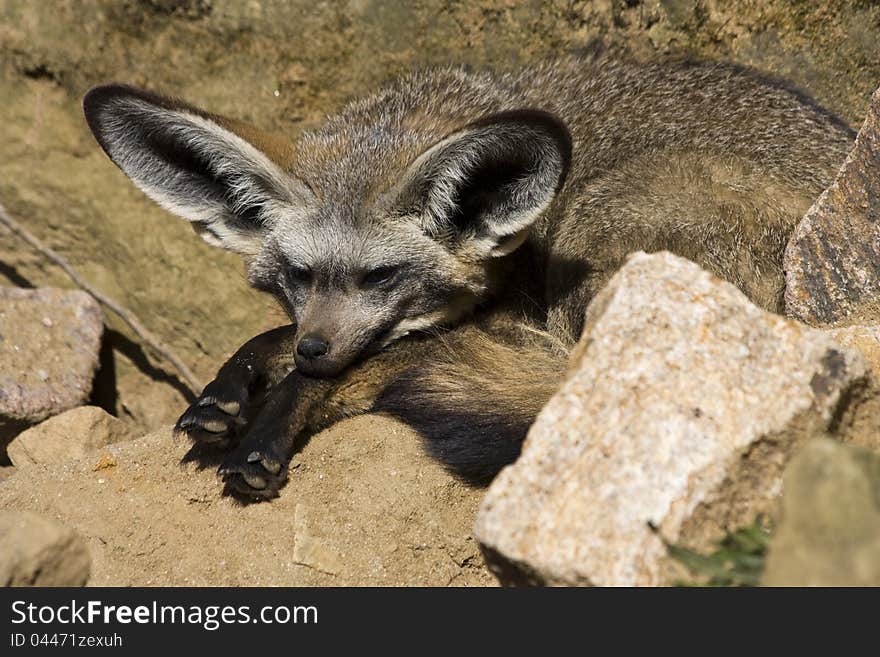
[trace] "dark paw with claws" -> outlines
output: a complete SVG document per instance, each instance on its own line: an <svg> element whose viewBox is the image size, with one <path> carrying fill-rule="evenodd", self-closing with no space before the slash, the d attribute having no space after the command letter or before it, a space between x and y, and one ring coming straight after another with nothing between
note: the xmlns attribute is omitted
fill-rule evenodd
<svg viewBox="0 0 880 657"><path fill-rule="evenodd" d="M252 366L230 362L218 374L217 378L208 384L195 403L190 406L178 420L175 426L175 432L184 433L194 441L213 445L223 449L235 444L252 416L252 388L256 378Z"/></svg>
<svg viewBox="0 0 880 657"><path fill-rule="evenodd" d="M291 456L294 436L301 428L291 426L300 375L294 371L293 353L295 349L296 327L289 325L266 332L250 340L222 367L213 381L208 384L197 400L184 412L175 425L175 432L184 433L196 443L231 450L219 470L228 492L249 500L261 500L275 497L287 478L288 463Z"/></svg>
<svg viewBox="0 0 880 657"><path fill-rule="evenodd" d="M287 479L288 463L290 456L282 440L268 440L254 439L249 437L233 452L225 460L218 470L229 492L256 501L275 498Z"/></svg>
<svg viewBox="0 0 880 657"><path fill-rule="evenodd" d="M196 402L187 409L175 425L175 431L186 435L197 442L223 448L237 444L248 426L256 416L265 401L269 388L288 374L292 368L296 327L291 325L277 328L255 337L242 346L230 360L224 364L213 381L208 384Z"/></svg>

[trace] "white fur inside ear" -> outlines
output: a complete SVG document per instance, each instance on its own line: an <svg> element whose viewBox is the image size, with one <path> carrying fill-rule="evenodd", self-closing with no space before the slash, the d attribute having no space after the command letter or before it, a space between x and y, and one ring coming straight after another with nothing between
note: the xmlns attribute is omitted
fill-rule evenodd
<svg viewBox="0 0 880 657"><path fill-rule="evenodd" d="M409 167L399 183L385 195L382 203L420 209L420 223L428 234L443 236L457 232L470 241L475 250L492 258L506 255L522 245L531 226L550 206L566 174L571 150L570 138L563 125L547 113L524 111L500 114L486 119L449 136L422 153Z"/></svg>
<svg viewBox="0 0 880 657"><path fill-rule="evenodd" d="M202 232L200 235L203 241L212 246L216 247L223 248L224 244L222 240L211 234L207 232Z"/></svg>
<svg viewBox="0 0 880 657"><path fill-rule="evenodd" d="M530 231L530 227L526 227L512 235L501 238L499 242L492 247L490 254L493 257L502 257L508 255L518 249L528 238Z"/></svg>
<svg viewBox="0 0 880 657"><path fill-rule="evenodd" d="M209 229L203 222L193 221L192 225L195 231L203 241L212 246L232 250L243 255L256 255L259 251L261 245L261 241L255 237L249 240L242 235L232 234L228 234L224 237L221 231L220 235L214 232L217 229ZM235 241L235 246L234 250L230 245L230 241Z"/></svg>
<svg viewBox="0 0 880 657"><path fill-rule="evenodd" d="M101 123L103 142L110 156L141 190L165 209L201 226L197 231L207 243L242 253L253 253L275 212L277 205L301 206L311 200L307 188L285 172L253 145L209 119L190 112L162 108L136 97L114 99L102 112ZM241 220L245 213L252 221Z"/></svg>

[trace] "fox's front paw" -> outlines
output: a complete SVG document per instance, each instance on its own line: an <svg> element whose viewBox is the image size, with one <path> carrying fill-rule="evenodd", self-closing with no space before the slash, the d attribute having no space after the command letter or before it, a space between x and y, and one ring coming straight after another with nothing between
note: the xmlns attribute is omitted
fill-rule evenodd
<svg viewBox="0 0 880 657"><path fill-rule="evenodd" d="M278 496L279 489L286 483L290 456L289 451L283 438L255 438L249 436L224 461L218 471L226 486L227 491L254 501L268 500Z"/></svg>
<svg viewBox="0 0 880 657"><path fill-rule="evenodd" d="M224 448L235 443L248 423L251 412L251 391L255 378L253 371L249 371L247 366L237 367L224 367L218 374L217 378L207 385L197 400L181 415L175 426L175 433L184 433L194 441L213 445L220 448Z"/></svg>

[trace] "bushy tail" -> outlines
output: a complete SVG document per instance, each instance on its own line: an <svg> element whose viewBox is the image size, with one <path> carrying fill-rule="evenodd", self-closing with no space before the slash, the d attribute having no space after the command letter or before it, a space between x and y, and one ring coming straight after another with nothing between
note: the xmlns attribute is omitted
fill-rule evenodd
<svg viewBox="0 0 880 657"><path fill-rule="evenodd" d="M452 332L442 337L436 353L428 360L408 370L385 390L374 406L374 410L387 413L407 423L423 436L428 451L458 476L473 483L486 484L505 466L517 458L528 429L543 406L560 384L566 367L567 347L545 333L520 325L501 334L475 329Z"/></svg>

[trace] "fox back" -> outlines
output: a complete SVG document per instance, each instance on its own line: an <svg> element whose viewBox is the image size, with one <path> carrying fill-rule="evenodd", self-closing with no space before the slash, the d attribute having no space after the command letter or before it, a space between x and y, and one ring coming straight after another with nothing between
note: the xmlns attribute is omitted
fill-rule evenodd
<svg viewBox="0 0 880 657"><path fill-rule="evenodd" d="M296 369L313 376L330 377L410 332L455 325L473 312L511 311L529 317L565 342L578 338L586 304L633 250L668 250L689 258L735 284L760 305L778 312L782 301L782 251L795 224L842 164L854 135L845 124L796 91L737 67L716 64L642 65L597 58L559 60L500 74L448 67L413 73L346 107L319 128L292 139L267 133L166 97L120 85L97 86L84 98L87 122L108 155L152 199L191 222L205 240L243 255L251 284L276 296L296 326Z"/></svg>

